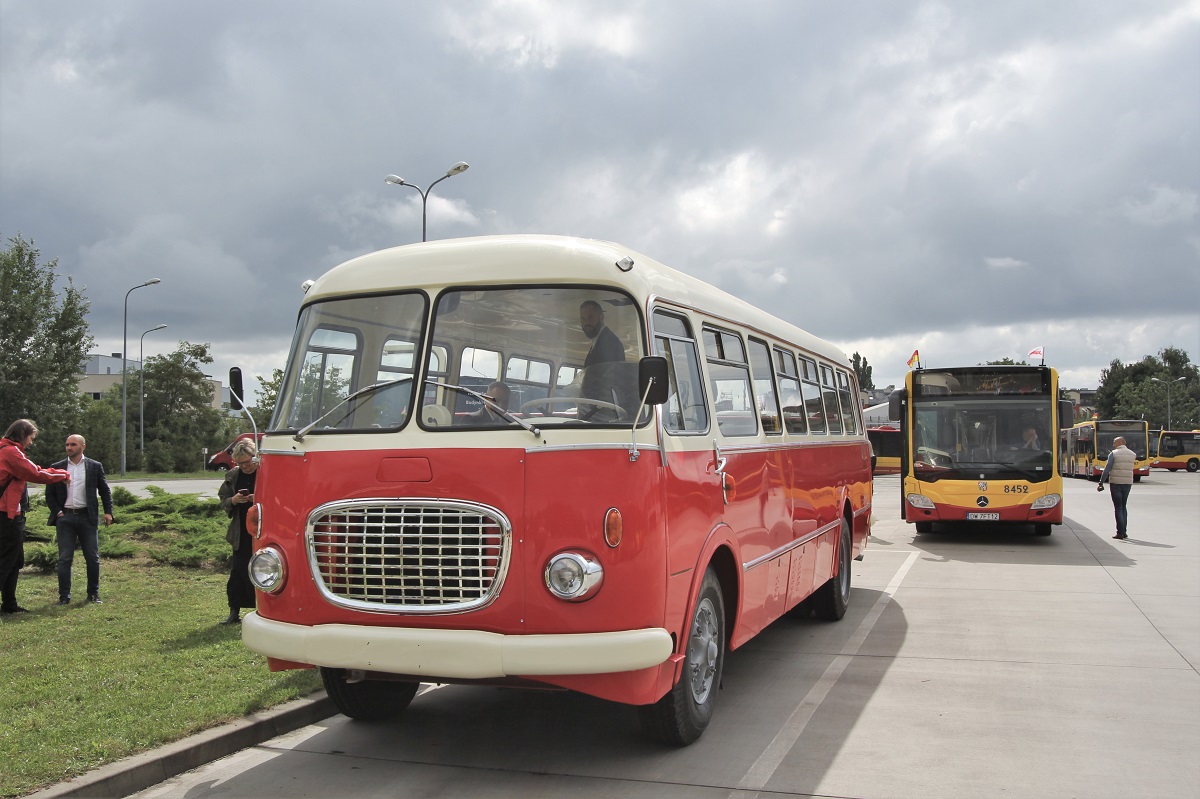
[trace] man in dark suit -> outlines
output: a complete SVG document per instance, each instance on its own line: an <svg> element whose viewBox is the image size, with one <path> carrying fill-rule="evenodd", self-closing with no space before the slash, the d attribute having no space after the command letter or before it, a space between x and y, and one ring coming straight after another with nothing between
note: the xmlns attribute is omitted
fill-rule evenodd
<svg viewBox="0 0 1200 799"><path fill-rule="evenodd" d="M622 362L626 360L625 349L619 337L605 324L603 307L596 300L586 300L580 306L580 325L583 332L593 343L585 358L584 369L596 363L613 362Z"/></svg>
<svg viewBox="0 0 1200 799"><path fill-rule="evenodd" d="M82 435L74 434L67 438L65 446L68 457L54 464L53 468L64 469L70 474L70 482L50 484L46 490L46 499L49 510L49 524L55 527L59 555L57 567L59 590L59 605L69 604L71 597L72 566L74 551L77 545L83 550L87 575L87 598L90 603L101 603L99 588L100 563L98 546L99 498L103 502L105 526L112 524L112 497L102 464L97 461L84 457L86 443Z"/></svg>

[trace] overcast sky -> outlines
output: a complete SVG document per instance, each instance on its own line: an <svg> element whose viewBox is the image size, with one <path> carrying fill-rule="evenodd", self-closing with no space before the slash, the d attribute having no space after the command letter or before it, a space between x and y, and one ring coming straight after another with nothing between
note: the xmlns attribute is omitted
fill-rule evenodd
<svg viewBox="0 0 1200 799"><path fill-rule="evenodd" d="M94 352L120 352L125 292L151 277L163 282L129 295L129 351L135 359L141 332L165 322L170 327L145 336L146 356L172 351L180 340L210 343L219 380L236 364L252 376L283 367L305 281L360 253L421 240L421 200L416 190L384 184L389 172L426 187L460 159L471 169L436 186L428 201L430 239L530 231L613 240L711 282L867 359L878 387L899 382L916 347L925 366L973 364L1006 357L1022 360L1039 344L1068 387L1094 387L1110 360L1134 361L1172 345L1200 360L1200 2L1131 0L926 2L512 0L508 2L220 2L0 0L0 235L27 237L90 297Z"/></svg>

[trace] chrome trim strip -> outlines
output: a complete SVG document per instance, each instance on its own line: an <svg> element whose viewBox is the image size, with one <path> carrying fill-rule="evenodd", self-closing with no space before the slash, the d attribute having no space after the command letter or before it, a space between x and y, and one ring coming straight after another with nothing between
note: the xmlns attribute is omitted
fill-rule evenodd
<svg viewBox="0 0 1200 799"><path fill-rule="evenodd" d="M743 564L743 571L747 572L796 548L836 528L840 528L841 518L835 521L825 525L810 533L751 561Z"/></svg>
<svg viewBox="0 0 1200 799"><path fill-rule="evenodd" d="M474 630L406 628L336 624L305 626L265 619L254 611L242 619L243 643L251 650L268 657L326 667L376 671L433 678L488 679L517 676L615 673L655 667L667 661L673 650L671 634L661 627L586 634L551 634L507 635Z"/></svg>

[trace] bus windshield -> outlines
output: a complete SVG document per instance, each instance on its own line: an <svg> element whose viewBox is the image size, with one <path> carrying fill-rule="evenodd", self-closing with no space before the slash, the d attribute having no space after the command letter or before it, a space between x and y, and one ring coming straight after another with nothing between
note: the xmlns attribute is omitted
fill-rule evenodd
<svg viewBox="0 0 1200 799"><path fill-rule="evenodd" d="M964 479L1025 479L1037 482L1049 479L1054 475L1051 435L1053 428L1053 399L1046 393L1040 392L1041 378L1035 373L1024 375L1006 375L1003 384L997 376L959 374L953 376L934 374L926 391L914 380L913 473L922 480L933 481L949 478Z"/></svg>
<svg viewBox="0 0 1200 799"><path fill-rule="evenodd" d="M333 299L309 304L302 312L271 428L307 433L394 430L408 424L420 397L420 426L440 431L542 425L629 425L638 414L637 361L645 350L640 313L632 298L616 290L581 286L511 286L444 290L437 298L428 340L422 341L430 306L424 292L402 292L365 297ZM414 388L414 381L423 363L425 381ZM652 416L646 407L637 421L644 423Z"/></svg>

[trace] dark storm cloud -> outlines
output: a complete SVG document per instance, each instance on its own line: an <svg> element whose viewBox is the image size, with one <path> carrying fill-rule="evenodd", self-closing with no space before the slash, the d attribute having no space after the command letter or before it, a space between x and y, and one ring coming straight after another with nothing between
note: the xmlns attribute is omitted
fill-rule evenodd
<svg viewBox="0 0 1200 799"><path fill-rule="evenodd" d="M150 276L164 281L130 298L130 335L166 321L158 352L180 339L212 342L218 374L235 361L260 374L282 364L304 281L361 252L420 239L420 203L415 190L383 184L387 172L426 186L459 159L472 163L469 172L440 184L428 202L430 238L505 232L565 233L620 241L708 280L869 358L878 382L898 379L914 346L943 363L1022 357L1039 344L1076 385L1094 384L1109 359L1134 360L1172 343L1200 355L1194 298L1200 285L1200 86L1200 7L1193 3L578 3L37 3L6 0L0 4L0 234L29 236L89 293L98 351L119 350L124 292Z"/></svg>

